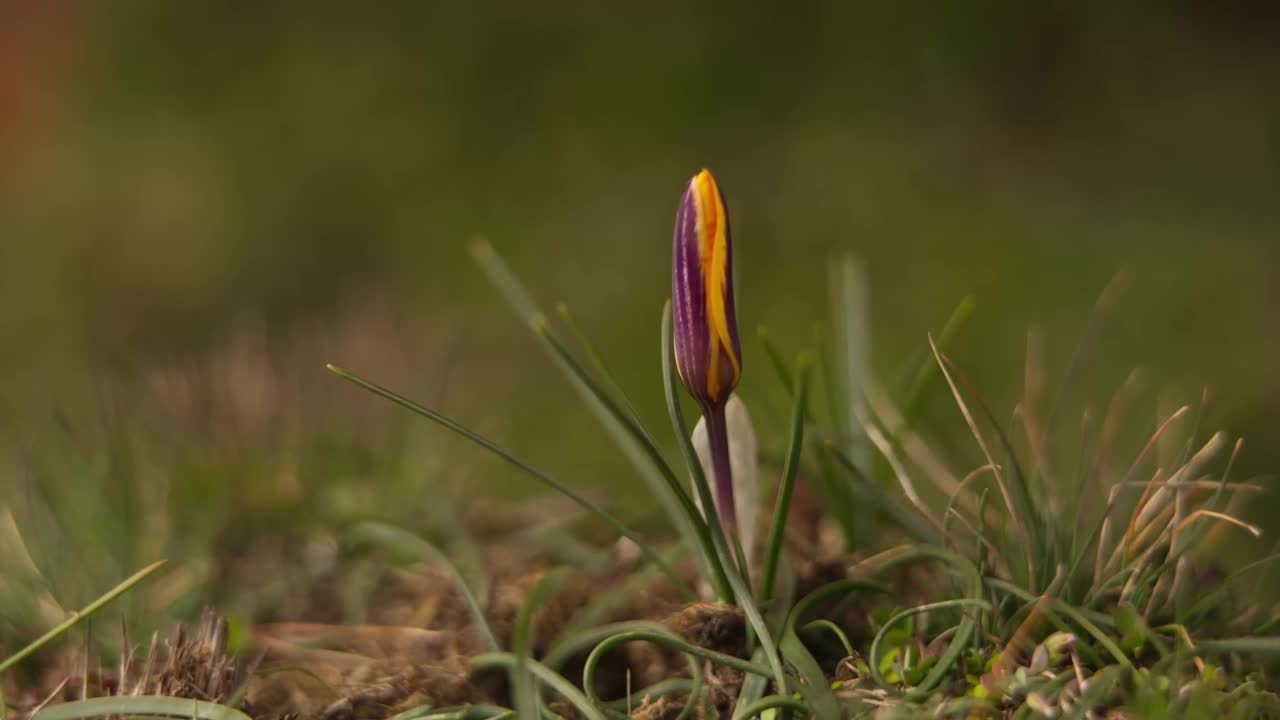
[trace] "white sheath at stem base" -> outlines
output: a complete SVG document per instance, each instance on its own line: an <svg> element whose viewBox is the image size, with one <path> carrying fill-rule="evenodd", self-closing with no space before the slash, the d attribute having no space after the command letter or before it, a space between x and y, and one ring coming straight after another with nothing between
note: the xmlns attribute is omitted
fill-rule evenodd
<svg viewBox="0 0 1280 720"><path fill-rule="evenodd" d="M742 400L735 393L730 396L725 409L731 470L733 475L734 503L738 520L738 532L748 566L752 565L755 555L755 537L757 510L760 503L760 493L756 438L749 414ZM692 443L701 463L705 477L710 481L714 477L710 447L705 419L700 418L692 433ZM695 489L691 495L701 511L701 502ZM724 512L717 506L717 512L723 518Z"/></svg>

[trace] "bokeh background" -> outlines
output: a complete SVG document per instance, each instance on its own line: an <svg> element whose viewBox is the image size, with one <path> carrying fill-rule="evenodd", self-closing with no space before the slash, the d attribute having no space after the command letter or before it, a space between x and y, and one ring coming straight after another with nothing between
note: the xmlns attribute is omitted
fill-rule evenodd
<svg viewBox="0 0 1280 720"><path fill-rule="evenodd" d="M0 406L5 438L6 542L25 544L43 600L7 614L13 632L57 602L74 607L144 561L163 555L180 561L152 602L188 614L208 600L269 608L287 594L248 564L325 567L333 544L315 539L351 518L376 517L427 528L456 506L492 508L542 494L498 461L327 376L323 363L338 362L439 408L642 521L649 509L628 467L466 255L467 239L486 235L547 306L566 301L653 426L664 428L657 363L657 314L669 290L670 229L681 183L703 165L712 168L729 195L746 350L743 394L755 410L765 452L776 452L785 402L752 331L761 324L788 354L810 347L828 322L827 270L833 251L854 251L869 278L875 374L891 383L966 295L977 307L950 352L1003 418L1021 397L1028 329L1042 329L1050 386L1065 375L1101 290L1121 271L1128 279L1063 402L1062 426L1078 427L1087 408L1096 420L1132 368L1144 378L1131 414L1134 453L1161 413L1209 393L1197 437L1219 428L1246 438L1238 478L1280 470L1280 194L1280 17L1269 3L747 3L376 3L54 3L14 0L0 4ZM973 460L959 414L941 389L926 398L924 422L961 461ZM1276 529L1274 496L1249 516ZM270 596L241 601L238 585Z"/></svg>

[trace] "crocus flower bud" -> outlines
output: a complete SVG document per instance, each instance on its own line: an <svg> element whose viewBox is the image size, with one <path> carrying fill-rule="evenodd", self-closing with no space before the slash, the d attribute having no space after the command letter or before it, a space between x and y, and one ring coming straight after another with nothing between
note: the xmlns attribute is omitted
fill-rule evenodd
<svg viewBox="0 0 1280 720"><path fill-rule="evenodd" d="M723 198L710 172L704 169L687 183L679 204L674 231L672 284L674 349L677 369L682 383L704 410L717 406L723 407L741 375L740 348L737 330L732 282L730 228Z"/></svg>
<svg viewBox="0 0 1280 720"><path fill-rule="evenodd" d="M726 414L726 405L741 376L740 348L735 317L731 264L730 230L724 200L710 172L704 169L687 182L679 204L674 231L672 284L673 306L673 340L676 365L683 385L701 407L714 482L714 502L725 538L730 540L738 526Z"/></svg>

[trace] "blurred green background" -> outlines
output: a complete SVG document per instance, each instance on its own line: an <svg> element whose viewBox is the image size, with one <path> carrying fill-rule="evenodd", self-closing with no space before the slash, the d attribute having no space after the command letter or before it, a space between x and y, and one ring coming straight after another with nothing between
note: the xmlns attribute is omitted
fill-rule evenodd
<svg viewBox="0 0 1280 720"><path fill-rule="evenodd" d="M1096 419L1134 366L1146 380L1131 417L1136 438L1151 433L1160 412L1210 393L1199 436L1218 428L1246 437L1238 478L1279 470L1280 312L1280 14L1265 3L862 3L816 0L788 4L404 3L47 3L31 0L0 5L0 397L10 455L5 477L17 526L52 549L39 565L119 577L132 555L195 558L283 525L322 528L345 516L431 517L438 497L490 503L537 492L499 462L326 376L322 364L332 360L405 392L494 437L570 482L621 499L641 496L625 463L467 257L467 238L485 234L548 307L566 300L655 428L664 428L657 361L657 314L669 290L670 230L681 183L706 165L725 187L733 223L746 368L741 391L755 410L765 451L777 451L784 401L753 333L762 324L788 353L812 346L815 328L827 327L827 266L833 250L854 250L870 278L876 374L892 381L967 294L978 308L951 352L1003 418L1021 397L1028 328L1043 328L1051 387L1065 372L1101 289L1122 269L1131 277L1063 404L1063 425L1077 427L1087 407ZM947 438L960 464L975 459L948 395L929 396L925 426ZM1274 528L1274 499L1250 514ZM187 572L217 576L193 559Z"/></svg>

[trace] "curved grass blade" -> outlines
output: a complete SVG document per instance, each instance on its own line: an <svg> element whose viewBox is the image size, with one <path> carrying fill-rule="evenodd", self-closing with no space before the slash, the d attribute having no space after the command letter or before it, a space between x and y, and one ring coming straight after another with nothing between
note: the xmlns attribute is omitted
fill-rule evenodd
<svg viewBox="0 0 1280 720"><path fill-rule="evenodd" d="M783 465L770 533L765 555L759 594L763 603L773 598L778 562L782 549L791 498L803 444L810 367L811 361L807 356L802 356L797 368L797 379L791 418L788 447Z"/></svg>
<svg viewBox="0 0 1280 720"><path fill-rule="evenodd" d="M987 586L1028 603L1036 602L1040 597L1027 591L1015 584L992 577L986 577L982 580ZM1107 627L1115 627L1115 620L1113 616L1102 612L1082 607L1076 609L1080 614L1096 624ZM1063 626L1058 629L1070 632L1070 628Z"/></svg>
<svg viewBox="0 0 1280 720"><path fill-rule="evenodd" d="M550 330L546 317L514 274L484 238L477 238L469 245L472 256L494 286L532 331L541 348L563 374L583 402L600 421L603 427L637 471L674 525L682 541L699 562L705 574L714 571L701 558L706 554L705 535L699 527L696 511L691 515L688 506L691 502L660 450L648 439L652 436L586 373Z"/></svg>
<svg viewBox="0 0 1280 720"><path fill-rule="evenodd" d="M548 650L541 661L551 669L557 669L575 655L591 647L616 634L637 631L651 631L660 632L668 629L664 626L653 621L641 620L628 620L596 626L570 633L562 633L560 640Z"/></svg>
<svg viewBox="0 0 1280 720"><path fill-rule="evenodd" d="M802 712L805 717L828 717L815 715L814 710L804 703L793 698L781 695L771 695L759 699L744 707L740 717L749 718L760 716L766 711L776 709L787 709Z"/></svg>
<svg viewBox="0 0 1280 720"><path fill-rule="evenodd" d="M618 419L621 430L649 461L656 475L654 486L660 488L665 483L664 504L677 507L683 514L678 515L677 525L686 525L693 529L693 545L688 546L693 550L702 550L694 553L704 568L704 576L709 571L715 573L716 567L705 567L706 558L712 557L714 549L710 541L711 529L702 517L670 465L664 459L660 450L653 444L647 431L636 422L629 421L624 411L594 382L564 345L552 334L543 322L535 327L535 331L545 339L555 357L589 392L593 393L598 402Z"/></svg>
<svg viewBox="0 0 1280 720"><path fill-rule="evenodd" d="M722 571L737 605L743 610L748 622L764 650L780 692L785 692L787 685L776 645L743 577L735 568L732 554L728 547L724 532L720 531L713 498L680 411L673 383L671 305L669 299L664 307L662 318L662 357L663 379L669 413L690 474L701 498L706 518L705 525L711 528L710 536Z"/></svg>
<svg viewBox="0 0 1280 720"><path fill-rule="evenodd" d="M767 676L758 675L747 673L744 678L735 701L734 711L732 716L733 720L744 720L744 716L739 712L739 708L745 709L755 702L765 696L771 679ZM758 664L765 663L763 647L756 647L752 654L751 661Z"/></svg>
<svg viewBox="0 0 1280 720"><path fill-rule="evenodd" d="M697 595L646 542L611 515L589 502L579 494L486 438L441 414L338 367L331 364L326 367L339 376L369 391L443 426L493 453L566 497L604 522L621 535L635 543L646 559L665 573L673 582L683 595L692 600Z"/></svg>
<svg viewBox="0 0 1280 720"><path fill-rule="evenodd" d="M673 351L671 304L669 299L664 306L661 325L661 341L663 382L668 412L705 515L696 519L701 527L707 529L704 538L705 563L713 569L715 575L711 579L719 598L731 603L735 596L735 589L731 584L728 576L734 573L733 560L724 541L713 497L684 422L674 384L672 363ZM698 515L698 510L694 508L693 512Z"/></svg>
<svg viewBox="0 0 1280 720"><path fill-rule="evenodd" d="M565 569L561 568L544 573L529 591L517 613L511 636L511 652L514 662L510 670L516 714L521 717L538 717L539 695L536 685L527 668L530 650L534 641L533 614L564 581L568 577Z"/></svg>
<svg viewBox="0 0 1280 720"><path fill-rule="evenodd" d="M654 633L671 639L675 642L687 644L677 635L664 626L651 621L623 621L590 629L564 639L559 646L548 652L542 663L552 669L557 667L570 657L587 648L603 642L617 635L628 633ZM691 684L687 690L689 694L689 700L679 717L687 717L692 711L702 690L702 668L698 663L690 663L692 681L682 681ZM584 687L593 687L590 673L594 673L594 666L588 668L584 666ZM592 701L599 703L598 699L592 696Z"/></svg>
<svg viewBox="0 0 1280 720"><path fill-rule="evenodd" d="M1124 653L1111 637L1076 608L1056 598L1045 596L1053 609L1065 614L1086 631L1121 665L1127 669L1136 673L1136 669L1132 662Z"/></svg>
<svg viewBox="0 0 1280 720"><path fill-rule="evenodd" d="M494 705L476 704L477 705L455 706L440 708L427 715L422 716L423 720L508 720L515 717L514 711L504 707Z"/></svg>
<svg viewBox="0 0 1280 720"><path fill-rule="evenodd" d="M250 720L249 716L235 708L213 703L184 698L161 696L110 696L57 704L46 707L34 715L32 720L78 720L88 718L116 716L142 716L184 718L195 720Z"/></svg>
<svg viewBox="0 0 1280 720"><path fill-rule="evenodd" d="M902 621L912 616L932 611L956 607L968 607L989 610L991 606L986 600L972 598L960 598L935 602L917 606L898 612L885 622L874 638L868 653L867 662L872 678L878 685L887 690L892 689L892 685L884 677L879 667L879 648L889 630Z"/></svg>
<svg viewBox="0 0 1280 720"><path fill-rule="evenodd" d="M432 544L412 533L389 525L375 522L364 522L353 527L347 534L348 542L365 543L407 554L413 559L427 559L444 567L467 605L474 624L480 632L487 648L496 651L500 648L489 625L482 605L470 588L455 565L449 560L447 556Z"/></svg>
<svg viewBox="0 0 1280 720"><path fill-rule="evenodd" d="M825 672L798 636L796 626L818 603L859 590L874 592L888 592L887 588L870 582L859 580L845 580L823 586L803 598L793 606L785 621L780 641L780 652L797 670L804 681L800 691L818 717L839 717L839 704L830 686ZM735 713L735 718L745 718L751 716Z"/></svg>
<svg viewBox="0 0 1280 720"><path fill-rule="evenodd" d="M160 560L140 570L63 622L54 627L39 638L0 663L0 674L17 664L52 640L88 618L109 603L131 589L163 566L168 561Z"/></svg>
<svg viewBox="0 0 1280 720"><path fill-rule="evenodd" d="M603 704L594 693L594 674L599 662L607 651L619 643L632 641L618 639L624 637L642 639L676 649L685 654L688 662L691 678L688 682L688 699L675 720L685 720L692 715L703 693L703 668L692 649L697 648L665 627L648 622L649 627L612 636L604 639L594 648L584 664L583 683L591 700L599 705ZM626 717L630 717L630 697L627 697Z"/></svg>
<svg viewBox="0 0 1280 720"><path fill-rule="evenodd" d="M839 704L830 685L830 682L821 666L800 639L793 627L787 627L779 639L779 652L795 669L800 675L799 693L806 701L811 713L821 717L839 717ZM741 717L752 717L744 711Z"/></svg>
<svg viewBox="0 0 1280 720"><path fill-rule="evenodd" d="M841 645L847 657L851 657L854 653L852 645L849 639L843 630L832 621L824 619L820 619L811 622L800 628L800 632L815 632L818 630L824 630L836 638Z"/></svg>
<svg viewBox="0 0 1280 720"><path fill-rule="evenodd" d="M605 716L594 705L581 691L565 678L533 659L525 659L524 662L532 675L549 686L571 704L587 720L606 720ZM472 667L477 669L499 667L510 670L520 662L512 653L500 652L502 653L485 653L474 657L471 661ZM538 718L536 711L532 718Z"/></svg>
<svg viewBox="0 0 1280 720"><path fill-rule="evenodd" d="M965 558L947 549L925 545L906 545L887 550L865 560L856 567L866 567L875 572L882 572L902 564L922 559L931 559L945 563L961 573L967 580L966 594L968 599L981 599L983 595L983 579L977 568ZM978 619L972 614L966 614L947 649L933 668L915 688L905 695L909 701L918 701L928 697L958 660L977 631Z"/></svg>
<svg viewBox="0 0 1280 720"><path fill-rule="evenodd" d="M606 653L614 647L633 642L648 642L681 652L690 658L690 671L696 673L700 672L700 666L695 658L709 661L747 673L769 678L771 672L769 668L750 661L693 644L668 629L656 625L648 629L628 631L612 635L597 644L588 657L583 670L583 686L594 701L600 701L592 695L596 670Z"/></svg>

